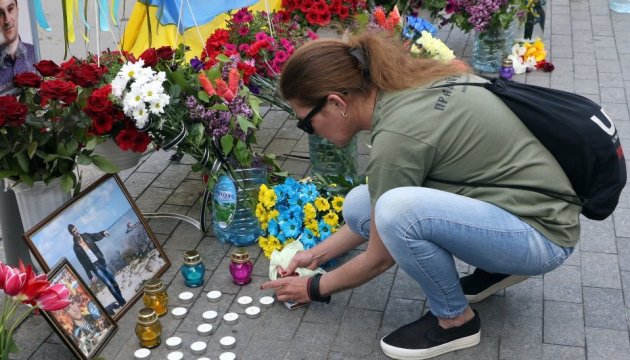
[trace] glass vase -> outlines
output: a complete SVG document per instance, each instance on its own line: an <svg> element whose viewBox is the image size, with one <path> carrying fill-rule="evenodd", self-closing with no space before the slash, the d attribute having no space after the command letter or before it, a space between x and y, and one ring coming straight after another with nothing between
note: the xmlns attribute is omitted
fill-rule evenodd
<svg viewBox="0 0 630 360"><path fill-rule="evenodd" d="M481 32L475 31L473 43L472 65L474 69L482 72L493 73L499 72L501 68L503 60L511 53L511 49L514 43L514 25L507 28L509 29L488 30Z"/></svg>
<svg viewBox="0 0 630 360"><path fill-rule="evenodd" d="M221 175L218 179L213 192L213 204L212 208L213 216L212 226L218 240L241 247L254 244L263 233L255 214L255 209L260 185L266 183L266 169L262 167L243 169L233 169L233 176L226 174Z"/></svg>
<svg viewBox="0 0 630 360"><path fill-rule="evenodd" d="M349 181L353 180L357 175L357 139L355 135L349 144L344 147L339 148L325 139L314 135L309 135L309 153L311 165L311 175L319 174L323 176L342 176Z"/></svg>

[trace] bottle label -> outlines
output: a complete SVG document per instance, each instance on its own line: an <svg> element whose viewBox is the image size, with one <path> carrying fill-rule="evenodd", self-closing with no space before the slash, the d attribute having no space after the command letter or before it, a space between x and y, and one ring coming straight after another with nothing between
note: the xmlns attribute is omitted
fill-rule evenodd
<svg viewBox="0 0 630 360"><path fill-rule="evenodd" d="M213 197L213 218L216 225L220 228L224 229L228 227L232 221L236 212L237 198L237 191L235 182L228 176L222 174L219 178L215 186Z"/></svg>

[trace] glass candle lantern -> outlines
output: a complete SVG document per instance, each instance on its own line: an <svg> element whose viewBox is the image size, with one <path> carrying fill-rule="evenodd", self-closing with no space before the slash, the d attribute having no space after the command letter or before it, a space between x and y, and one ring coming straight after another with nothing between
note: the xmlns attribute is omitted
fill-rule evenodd
<svg viewBox="0 0 630 360"><path fill-rule="evenodd" d="M155 310L151 308L144 308L139 311L137 322L135 329L136 334L139 340L140 346L146 348L155 348L160 344L162 328Z"/></svg>
<svg viewBox="0 0 630 360"><path fill-rule="evenodd" d="M253 269L253 264L250 258L247 250L243 248L238 248L231 256L231 261L229 267L229 269L233 279L233 282L238 285L243 285L248 284L251 280L251 276Z"/></svg>
<svg viewBox="0 0 630 360"><path fill-rule="evenodd" d="M152 279L145 282L144 286L144 290L143 301L146 307L153 308L156 312L159 317L167 313L168 297L162 282L160 279Z"/></svg>
<svg viewBox="0 0 630 360"><path fill-rule="evenodd" d="M514 74L513 63L511 59L504 59L500 70L500 76L503 78L507 80L511 80Z"/></svg>
<svg viewBox="0 0 630 360"><path fill-rule="evenodd" d="M184 263L181 267L181 272L183 277L185 281L186 286L191 287L197 287L201 286L204 282L205 266L201 260L199 252L194 250L192 251L186 251L184 255Z"/></svg>

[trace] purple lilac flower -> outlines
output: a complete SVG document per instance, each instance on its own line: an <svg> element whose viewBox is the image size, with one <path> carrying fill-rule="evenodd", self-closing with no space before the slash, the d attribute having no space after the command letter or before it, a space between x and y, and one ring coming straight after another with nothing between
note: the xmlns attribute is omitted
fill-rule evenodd
<svg viewBox="0 0 630 360"><path fill-rule="evenodd" d="M494 13L498 12L501 7L506 6L509 0L460 0L460 7L464 9L469 15L468 21L477 31L481 32L485 31L490 23Z"/></svg>

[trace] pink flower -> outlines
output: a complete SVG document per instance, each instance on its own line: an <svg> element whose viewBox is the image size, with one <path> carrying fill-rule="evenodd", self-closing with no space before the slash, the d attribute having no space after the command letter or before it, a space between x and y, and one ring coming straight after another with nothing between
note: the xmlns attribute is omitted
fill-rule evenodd
<svg viewBox="0 0 630 360"><path fill-rule="evenodd" d="M285 62L288 58L288 56L286 52L282 51L279 51L275 53L274 63L275 62L277 62L281 64Z"/></svg>
<svg viewBox="0 0 630 360"><path fill-rule="evenodd" d="M262 31L255 34L255 38L257 41L261 41L266 40L270 38L265 32Z"/></svg>
<svg viewBox="0 0 630 360"><path fill-rule="evenodd" d="M250 48L249 44L243 43L244 44L240 44L238 47L239 52L247 53L250 49Z"/></svg>
<svg viewBox="0 0 630 360"><path fill-rule="evenodd" d="M244 23L252 21L253 19L251 12L249 12L247 8L243 8L238 11L238 12L234 14L233 19L234 23Z"/></svg>
<svg viewBox="0 0 630 360"><path fill-rule="evenodd" d="M5 270L4 291L7 295L12 297L18 294L22 289L24 285L26 278L26 274L20 273L17 269L11 268L7 266Z"/></svg>
<svg viewBox="0 0 630 360"><path fill-rule="evenodd" d="M26 268L21 260L19 262L19 272L25 274L25 278L24 283L21 290L17 295L17 300L21 301L21 302L30 304L32 300L38 296L42 291L50 285L48 280L46 274L35 275L30 264Z"/></svg>
<svg viewBox="0 0 630 360"><path fill-rule="evenodd" d="M249 34L250 30L247 26L243 26L238 29L238 34L241 36L247 36Z"/></svg>
<svg viewBox="0 0 630 360"><path fill-rule="evenodd" d="M319 35L318 35L314 32L312 30L308 29L307 31L307 35L311 40L315 40L319 38Z"/></svg>
<svg viewBox="0 0 630 360"><path fill-rule="evenodd" d="M36 306L41 309L47 311L53 311L62 309L66 307L70 304L69 295L69 289L63 284L55 284L45 289L35 300Z"/></svg>
<svg viewBox="0 0 630 360"><path fill-rule="evenodd" d="M229 52L236 52L237 50L237 46L234 44L230 43L226 43L224 46L225 50Z"/></svg>

